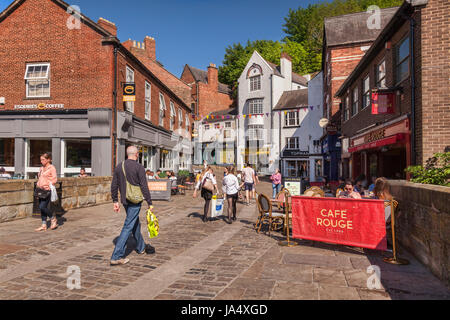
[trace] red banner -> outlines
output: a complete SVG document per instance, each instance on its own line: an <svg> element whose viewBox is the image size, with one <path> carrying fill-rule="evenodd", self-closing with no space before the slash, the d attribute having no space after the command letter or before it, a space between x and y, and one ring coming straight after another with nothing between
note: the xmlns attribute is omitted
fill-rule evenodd
<svg viewBox="0 0 450 320"><path fill-rule="evenodd" d="M303 239L340 244L357 247L381 250L385 251L387 247L384 202L381 200L366 200L310 197L298 196L292 196L292 228L293 238Z"/></svg>
<svg viewBox="0 0 450 320"><path fill-rule="evenodd" d="M387 93L372 93L372 114L393 114L395 111L396 94L391 92Z"/></svg>

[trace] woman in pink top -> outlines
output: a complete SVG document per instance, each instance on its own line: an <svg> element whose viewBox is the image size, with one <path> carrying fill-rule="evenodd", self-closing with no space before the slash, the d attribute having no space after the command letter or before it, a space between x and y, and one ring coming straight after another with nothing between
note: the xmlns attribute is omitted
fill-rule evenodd
<svg viewBox="0 0 450 320"><path fill-rule="evenodd" d="M282 177L279 169L276 169L275 173L270 178L272 182L273 192L273 199L275 199L277 195L281 190L281 185Z"/></svg>
<svg viewBox="0 0 450 320"><path fill-rule="evenodd" d="M45 153L40 156L40 160L42 165L38 176L37 189L41 189L43 190L50 191L50 184L56 185L57 179L57 175L56 168L51 164L52 162L51 153ZM49 192L47 197L43 199L39 197L39 208L41 212L42 223L41 227L36 229L37 232L43 231L47 231L47 217L51 218L51 225L50 229L53 230L58 227L56 218L48 207L50 201L50 197L51 193Z"/></svg>

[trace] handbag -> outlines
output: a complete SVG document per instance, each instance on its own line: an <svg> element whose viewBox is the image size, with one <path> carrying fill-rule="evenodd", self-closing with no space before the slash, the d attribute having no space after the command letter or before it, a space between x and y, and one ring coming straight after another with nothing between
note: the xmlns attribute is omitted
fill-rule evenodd
<svg viewBox="0 0 450 320"><path fill-rule="evenodd" d="M40 199L46 199L50 196L51 192L50 190L47 190L36 187L35 191L34 192L34 196Z"/></svg>
<svg viewBox="0 0 450 320"><path fill-rule="evenodd" d="M214 190L214 185L211 180L207 177L206 177L203 183L202 188L206 189L208 191L213 192Z"/></svg>
<svg viewBox="0 0 450 320"><path fill-rule="evenodd" d="M124 167L124 162L122 162L122 167L123 171L126 181L126 199L130 202L134 204L138 204L142 202L144 198L141 190L140 186L135 186L129 183L127 179L126 174Z"/></svg>

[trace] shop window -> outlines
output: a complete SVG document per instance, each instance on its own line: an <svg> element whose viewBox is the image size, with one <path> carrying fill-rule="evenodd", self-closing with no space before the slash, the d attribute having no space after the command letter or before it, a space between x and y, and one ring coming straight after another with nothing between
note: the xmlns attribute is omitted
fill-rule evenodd
<svg viewBox="0 0 450 320"><path fill-rule="evenodd" d="M38 64L27 64L24 78L26 82L26 97L29 98L50 97L50 81L49 77L50 63L40 63Z"/></svg>
<svg viewBox="0 0 450 320"><path fill-rule="evenodd" d="M92 151L92 147L91 140L85 140L80 139L76 140L62 140L63 159L62 158L63 167L62 172L64 176L74 176L78 175L81 168L84 168L88 174L91 173L92 161L91 157Z"/></svg>
<svg viewBox="0 0 450 320"><path fill-rule="evenodd" d="M4 139L0 139L0 167L14 167L14 155L15 139L13 138L6 138Z"/></svg>
<svg viewBox="0 0 450 320"><path fill-rule="evenodd" d="M41 166L40 157L42 153L52 152L52 141L49 139L35 139L31 140L26 140L26 165L25 174L27 179L33 179L37 178L38 173ZM52 155L53 159L59 155Z"/></svg>
<svg viewBox="0 0 450 320"><path fill-rule="evenodd" d="M323 168L322 164L322 160L320 159L316 159L315 162L315 178L317 181L317 178L323 176L322 168Z"/></svg>
<svg viewBox="0 0 450 320"><path fill-rule="evenodd" d="M286 165L285 175L289 177L298 177L302 178L309 177L308 171L308 166L309 162L307 161L286 161Z"/></svg>

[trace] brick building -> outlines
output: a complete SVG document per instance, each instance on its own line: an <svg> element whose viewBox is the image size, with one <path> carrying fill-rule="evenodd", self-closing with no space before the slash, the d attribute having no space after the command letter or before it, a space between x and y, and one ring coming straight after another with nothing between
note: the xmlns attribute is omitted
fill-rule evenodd
<svg viewBox="0 0 450 320"><path fill-rule="evenodd" d="M181 77L184 82L190 86L191 90L192 104L191 106L196 116L202 118L212 112L226 110L232 108L234 103L231 90L228 85L218 82L218 69L212 62L208 67L208 71L201 70L185 64Z"/></svg>
<svg viewBox="0 0 450 320"><path fill-rule="evenodd" d="M190 159L191 113L190 104L182 94L175 92L171 84L157 76L142 55L120 43L115 25L102 18L96 23L82 14L78 18L68 13L69 4L59 0L16 0L0 14L0 98L5 101L0 107L0 166L6 166L8 171L31 177L35 176L40 166L39 154L50 150L59 175L70 176L78 173L81 166L94 175L110 175L114 165L125 159L125 148L132 143L141 149L140 161L146 168L155 169L162 167L176 170L179 159ZM136 102L123 102L123 83L134 83L136 87Z"/></svg>
<svg viewBox="0 0 450 320"><path fill-rule="evenodd" d="M381 32L363 58L337 92L336 97L342 99L342 134L350 155L349 170L353 179L362 173L366 176L405 177L404 169L411 164L422 164L436 152L443 152L450 144L450 103L449 82L450 66L448 61L450 25L449 2L445 0L413 0L404 2ZM371 92L378 95L371 98Z"/></svg>
<svg viewBox="0 0 450 320"><path fill-rule="evenodd" d="M329 125L324 131L324 135L321 140L324 154L324 176L331 180L337 180L339 175L347 175L339 165L341 153L341 144L339 140L340 132L340 122L339 115L335 115L339 110L340 99L335 97L336 92L356 66L366 52L381 30L386 24L397 9L397 7L391 8L381 9L380 14L379 25L370 25L370 20L372 13L364 12L349 14L324 19L324 29L322 67L324 74L324 87L323 100L324 110L323 117L329 120Z"/></svg>

